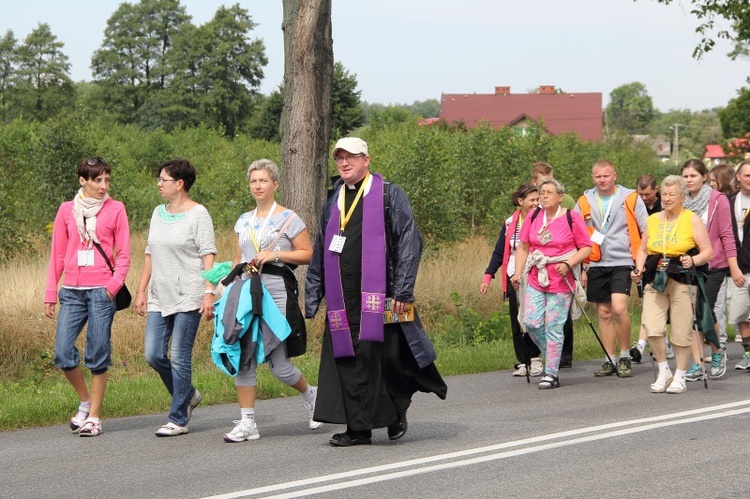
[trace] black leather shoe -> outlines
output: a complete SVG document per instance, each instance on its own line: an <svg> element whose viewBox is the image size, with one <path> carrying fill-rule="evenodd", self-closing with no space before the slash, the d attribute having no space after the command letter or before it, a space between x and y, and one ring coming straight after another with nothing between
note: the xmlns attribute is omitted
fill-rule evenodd
<svg viewBox="0 0 750 499"><path fill-rule="evenodd" d="M333 446L344 446L367 445L371 445L371 438L365 435L359 434L342 433L338 433L333 435L329 442Z"/></svg>
<svg viewBox="0 0 750 499"><path fill-rule="evenodd" d="M564 359L560 361L559 367L562 368L572 368L572 360L568 359Z"/></svg>
<svg viewBox="0 0 750 499"><path fill-rule="evenodd" d="M387 428L388 435L389 440L396 440L404 436L407 430L408 426L406 416L406 412L399 414L399 420Z"/></svg>

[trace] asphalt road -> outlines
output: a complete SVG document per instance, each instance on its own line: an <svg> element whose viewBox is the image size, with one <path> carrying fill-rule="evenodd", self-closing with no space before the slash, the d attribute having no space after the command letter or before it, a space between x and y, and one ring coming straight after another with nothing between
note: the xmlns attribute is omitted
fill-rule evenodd
<svg viewBox="0 0 750 499"><path fill-rule="evenodd" d="M102 436L82 439L61 426L0 433L0 498L113 498L290 497L362 498L533 497L749 497L750 471L746 450L750 417L750 373L732 370L741 355L740 345L730 344L730 370L722 380L689 384L686 395L650 394L649 385L654 379L651 362L634 366L634 378L595 378L592 373L601 362L575 362L573 368L562 370L560 389L543 391L506 371L446 378L449 397L443 402L433 395L417 394L410 410L408 435L395 443L388 440L384 430L375 430L372 446L333 448L327 438L344 427L327 425L316 431L308 430L301 397L258 402L256 409L261 440L229 445L220 438L238 416L237 405L201 406L195 411L188 435L157 439L153 432L165 421L165 414L105 420Z"/></svg>

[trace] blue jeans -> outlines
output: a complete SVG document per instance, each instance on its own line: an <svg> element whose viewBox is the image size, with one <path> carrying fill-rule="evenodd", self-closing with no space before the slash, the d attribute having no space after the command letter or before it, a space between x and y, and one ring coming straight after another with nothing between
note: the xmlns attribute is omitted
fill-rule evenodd
<svg viewBox="0 0 750 499"><path fill-rule="evenodd" d="M65 370L70 370L78 366L80 362L80 355L75 343L84 326L88 321L84 357L86 366L92 371L105 371L111 364L111 328L116 308L114 301L110 299L103 287L85 290L71 289L62 287L58 294L60 308L57 320L54 363L56 367Z"/></svg>
<svg viewBox="0 0 750 499"><path fill-rule="evenodd" d="M192 370L192 352L201 315L198 309L190 312L180 312L164 317L158 312L148 312L145 336L145 357L149 365L158 373L172 398L171 406L168 420L180 426L185 426L187 422L187 411L189 402L196 391L191 382Z"/></svg>

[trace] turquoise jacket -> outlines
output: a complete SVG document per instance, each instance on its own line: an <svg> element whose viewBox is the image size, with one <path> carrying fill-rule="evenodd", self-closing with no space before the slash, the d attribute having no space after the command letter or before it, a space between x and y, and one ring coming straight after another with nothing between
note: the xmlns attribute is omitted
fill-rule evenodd
<svg viewBox="0 0 750 499"><path fill-rule="evenodd" d="M262 284L262 298L261 303L262 315L253 315L253 302L250 290L252 280L234 281L227 287L215 308L214 324L215 328L211 346L211 353L214 363L229 376L235 377L240 370L249 368L249 362L254 358L258 364L264 363L271 351L288 337L292 330L285 317L279 310L270 294ZM264 338L261 329L261 320L268 325L273 334L273 338ZM234 319L234 323L226 325L228 318ZM226 307L236 308L234 312ZM246 337L249 330L250 336Z"/></svg>

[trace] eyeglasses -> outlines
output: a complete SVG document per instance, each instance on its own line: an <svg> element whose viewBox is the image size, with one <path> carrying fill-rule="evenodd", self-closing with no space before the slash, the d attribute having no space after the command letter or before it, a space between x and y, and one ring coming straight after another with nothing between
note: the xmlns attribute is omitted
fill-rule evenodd
<svg viewBox="0 0 750 499"><path fill-rule="evenodd" d="M339 156L333 159L338 164L342 164L345 162L350 162L354 159L357 158L361 158L364 156L361 154L356 154L358 155Z"/></svg>
<svg viewBox="0 0 750 499"><path fill-rule="evenodd" d="M89 166L94 166L98 164L99 163L105 163L106 165L106 161L103 158L99 157L91 157L86 160L86 164Z"/></svg>
<svg viewBox="0 0 750 499"><path fill-rule="evenodd" d="M159 177L157 179L157 184L162 184L168 182L175 182L179 180L177 179L167 179Z"/></svg>

